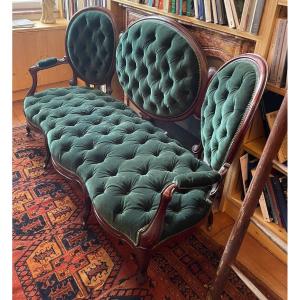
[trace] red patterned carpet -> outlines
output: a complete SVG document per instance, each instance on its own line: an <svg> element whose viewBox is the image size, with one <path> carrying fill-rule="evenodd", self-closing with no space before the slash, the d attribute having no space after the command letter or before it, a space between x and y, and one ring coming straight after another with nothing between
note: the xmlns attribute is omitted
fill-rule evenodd
<svg viewBox="0 0 300 300"><path fill-rule="evenodd" d="M88 229L84 230L81 224L81 215L83 208L79 192L50 166L47 171L42 168L44 153L43 141L40 136L30 137L25 137L25 126L13 129L13 299L59 299L63 300L80 299L129 299L133 300L144 299L160 299L164 300L183 299L204 299L207 291L207 285L214 277L219 259L219 250L216 246L199 234L194 234L182 243L177 243L161 249L151 261L148 271L153 283L139 286L133 278L123 281L126 276L133 274L136 268L134 263L130 258L130 249L125 245L121 245L115 240L106 235L93 217L90 218ZM232 271L222 299L257 299Z"/></svg>

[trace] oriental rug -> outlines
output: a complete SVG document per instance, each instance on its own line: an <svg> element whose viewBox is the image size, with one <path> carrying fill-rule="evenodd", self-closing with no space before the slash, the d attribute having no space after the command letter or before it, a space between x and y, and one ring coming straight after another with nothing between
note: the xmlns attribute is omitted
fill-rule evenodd
<svg viewBox="0 0 300 300"><path fill-rule="evenodd" d="M220 248L199 233L193 234L181 243L174 243L164 247L155 255L151 261L148 271L149 276L152 280L142 286L138 285L134 277L125 280L126 277L135 273L136 265L130 257L130 250L127 245L122 245L103 231L93 215L89 220L88 229L84 229L81 223L81 218L83 207L80 190L55 171L51 165L44 171L43 162L45 151L43 139L38 134L28 138L25 134L25 126L13 128L13 299L19 300L26 299L55 299L59 300L84 299L140 299L144 300L205 299L208 285L214 278L220 255ZM231 272L222 299L257 299L235 274Z"/></svg>

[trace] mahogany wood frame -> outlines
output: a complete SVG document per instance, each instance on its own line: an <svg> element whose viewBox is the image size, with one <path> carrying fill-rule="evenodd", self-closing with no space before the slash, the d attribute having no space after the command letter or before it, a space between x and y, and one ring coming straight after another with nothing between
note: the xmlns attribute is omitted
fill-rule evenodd
<svg viewBox="0 0 300 300"><path fill-rule="evenodd" d="M135 243L124 234L113 228L93 209L98 221L106 231L120 239L126 241L134 251L138 266L138 278L141 283L146 279L146 271L153 252L161 245L168 241L182 237L191 232L192 228L187 229L164 240L159 240L162 232L165 216L168 204L172 199L172 195L178 189L175 183L168 183L161 193L161 199L157 210L153 218L148 225L138 230L137 243ZM231 60L222 66L220 70L233 61L244 59L249 60L257 65L259 76L257 84L250 104L229 148L225 162L219 171L222 176L223 181L227 170L230 165L246 131L252 119L257 108L266 83L267 75L267 67L266 62L256 55L252 54L245 54ZM152 16L145 19L157 19L162 20L170 24L184 35L187 35L188 39L195 49L196 53L198 53L201 61L203 60L201 78L201 83L196 100L190 109L177 118L162 118L166 121L170 121L179 120L195 113L195 108L201 106L203 102L206 88L210 81L215 75L212 69L207 77L206 63L199 47L187 31L174 21L165 18ZM86 225L91 209L91 200L86 189L85 185L77 174L67 169L51 157L52 164L56 171L70 180L77 182L82 190L85 203L85 209L83 215L83 223ZM33 84L27 95L32 95L35 91L37 83L37 71L51 67L41 68L35 65L29 69L33 79ZM45 141L48 154L50 154L47 148L47 140L41 129L27 119L27 134L32 129L43 134ZM221 184L215 186L209 196L213 199L222 186ZM69 84L76 84L78 75L73 67L73 78ZM65 63L70 63L67 56L57 62L54 66ZM211 217L211 211L201 222L206 222L208 217L210 223L212 222ZM151 118L162 119L151 115L144 111L144 113ZM81 11L75 15L80 15ZM103 11L107 10L96 8ZM208 82L205 78L209 78Z"/></svg>

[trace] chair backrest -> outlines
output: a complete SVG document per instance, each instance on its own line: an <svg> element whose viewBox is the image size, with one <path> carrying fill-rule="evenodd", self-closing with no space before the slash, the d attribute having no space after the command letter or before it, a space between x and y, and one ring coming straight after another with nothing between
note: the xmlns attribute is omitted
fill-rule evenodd
<svg viewBox="0 0 300 300"><path fill-rule="evenodd" d="M110 81L114 73L116 40L116 28L114 20L110 12L106 9L98 7L90 7L78 11L72 18L69 23L66 34L65 50L71 66L75 74L84 81L89 84L103 85Z"/></svg>
<svg viewBox="0 0 300 300"><path fill-rule="evenodd" d="M134 105L145 114L155 119L164 120L179 120L184 118L191 114L195 108L198 102L203 100L204 90L207 80L207 64L200 47L194 40L190 34L184 27L172 20L161 17L151 16L139 20L129 26L127 30L121 37L116 52L116 69L120 84Z"/></svg>
<svg viewBox="0 0 300 300"><path fill-rule="evenodd" d="M213 169L218 170L226 163L231 164L235 154L254 116L266 84L268 72L268 68L265 60L260 56L253 54L245 54L231 60L221 67L212 78L208 86L203 104L201 108L201 128L200 132L203 149L203 158Z"/></svg>

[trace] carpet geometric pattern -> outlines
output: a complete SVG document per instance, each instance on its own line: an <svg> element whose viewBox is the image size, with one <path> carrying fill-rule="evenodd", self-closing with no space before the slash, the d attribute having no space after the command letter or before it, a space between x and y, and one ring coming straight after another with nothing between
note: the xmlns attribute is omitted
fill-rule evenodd
<svg viewBox="0 0 300 300"><path fill-rule="evenodd" d="M81 200L81 192L76 186L56 172L50 164L47 170L42 169L45 150L42 137L36 134L32 137L26 137L25 132L25 126L13 128L13 299L55 299L60 300L83 299L142 299L146 300L155 299L167 300L180 299L205 299L208 285L214 277L219 260L220 249L214 244L199 233L195 233L181 243L172 243L162 248L154 256L150 263L148 274L152 281L141 286L137 285L135 277L125 278L135 273L136 265L130 257L130 248L126 245L121 245L116 239L109 236L103 231L93 215L88 222L88 228L84 229L81 223L83 204ZM224 294L222 299L257 299L235 274L231 271Z"/></svg>

